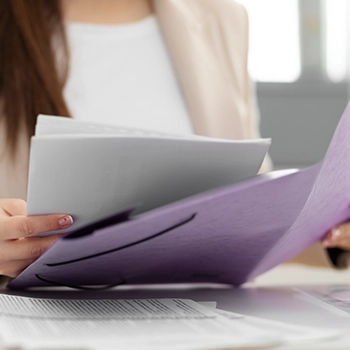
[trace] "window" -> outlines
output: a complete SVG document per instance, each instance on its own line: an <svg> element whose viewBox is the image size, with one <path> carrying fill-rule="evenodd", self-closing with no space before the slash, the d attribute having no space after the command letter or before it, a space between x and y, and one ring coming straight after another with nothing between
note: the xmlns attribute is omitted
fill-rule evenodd
<svg viewBox="0 0 350 350"><path fill-rule="evenodd" d="M262 136L272 138L270 153L276 168L293 167L305 167L319 162L324 156L339 119L349 100L350 50L349 38L346 33L350 31L350 0L240 0L247 8L250 19L250 58L249 67L252 78L257 81L256 89L261 118L260 128Z"/></svg>
<svg viewBox="0 0 350 350"><path fill-rule="evenodd" d="M290 82L297 80L300 74L299 26L298 21L298 0L240 0L248 11L250 20L250 72L254 80L261 81Z"/></svg>
<svg viewBox="0 0 350 350"><path fill-rule="evenodd" d="M249 0L239 0L247 8L250 20L250 58L249 67L253 79L262 82L293 82L306 77L318 78L327 77L330 81L339 82L346 78L347 70L347 59L349 49L347 45L347 33L348 27L347 23L349 0Z"/></svg>
<svg viewBox="0 0 350 350"><path fill-rule="evenodd" d="M332 81L337 82L344 80L346 78L347 64L347 34L348 0L325 0L323 4L324 8L326 35L326 59L327 75Z"/></svg>

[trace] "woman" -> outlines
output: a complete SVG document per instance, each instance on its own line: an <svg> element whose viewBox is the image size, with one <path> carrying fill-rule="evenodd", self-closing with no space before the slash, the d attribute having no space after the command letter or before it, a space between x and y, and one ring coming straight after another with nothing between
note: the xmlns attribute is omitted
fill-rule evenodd
<svg viewBox="0 0 350 350"><path fill-rule="evenodd" d="M73 221L69 214L26 217L26 194L29 139L33 133L36 117L39 113L68 116L80 119L96 118L104 122L162 130L171 127L178 132L193 132L206 136L240 139L259 137L257 114L247 70L248 40L247 15L241 5L229 0L119 0L1 0L0 5L0 78L1 124L0 133L0 274L14 277L39 256L56 240L56 236L41 238L33 237L39 233L69 227ZM348 226L341 226L334 232L342 232L327 237L328 242L339 242L340 246L350 245L346 237ZM268 161L263 164L263 170L268 169ZM65 159L57 159L63 166Z"/></svg>

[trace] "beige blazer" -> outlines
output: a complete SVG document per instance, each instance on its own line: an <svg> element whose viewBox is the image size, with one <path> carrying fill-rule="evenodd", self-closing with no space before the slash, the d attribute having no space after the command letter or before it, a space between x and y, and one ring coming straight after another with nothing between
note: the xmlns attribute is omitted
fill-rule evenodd
<svg viewBox="0 0 350 350"><path fill-rule="evenodd" d="M176 71L191 118L194 129L197 134L221 138L238 139L259 138L259 118L255 101L253 89L248 73L248 20L246 11L241 5L232 0L154 0L154 7ZM0 126L0 198L16 197L26 199L28 157L28 146L24 133L20 143L18 157L16 163L12 163L5 148L5 141L4 128ZM317 252L322 255L318 262L324 265L329 263L323 250L318 248ZM268 170L270 166L268 158L264 163L262 171Z"/></svg>

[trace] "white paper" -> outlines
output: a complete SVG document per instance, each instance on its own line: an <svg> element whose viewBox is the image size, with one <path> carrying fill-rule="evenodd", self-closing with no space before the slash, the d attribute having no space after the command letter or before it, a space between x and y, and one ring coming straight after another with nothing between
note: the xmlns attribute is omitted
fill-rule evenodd
<svg viewBox="0 0 350 350"><path fill-rule="evenodd" d="M253 332L258 336L272 331L271 335L279 336L282 342L287 345L291 344L306 344L312 342L319 342L327 340L331 340L339 337L344 334L344 329L320 328L300 326L283 322L249 316L245 316L223 310L218 309L214 310L219 314L232 322L232 326L236 328L241 327L243 335L247 335Z"/></svg>
<svg viewBox="0 0 350 350"><path fill-rule="evenodd" d="M113 125L109 125L98 123L94 123L62 117L42 115L38 115L35 131L35 136L62 134L99 134L125 136L150 137L172 138L183 139L189 138L192 139L198 139L203 138L200 136L186 134L180 135L171 134L134 128L124 127L120 127Z"/></svg>
<svg viewBox="0 0 350 350"><path fill-rule="evenodd" d="M302 286L294 288L298 291L305 294L320 301L330 305L337 308L350 314L350 290L349 286L345 285L346 286L338 285L328 285L324 286L308 286L302 287Z"/></svg>
<svg viewBox="0 0 350 350"><path fill-rule="evenodd" d="M280 340L277 336L269 332L252 333L242 332L243 328L232 324L232 319L228 320L213 310L208 309L190 300L170 299L130 300L61 300L29 298L6 295L0 295L0 333L7 346L22 346L26 349L40 348L85 347L92 349L110 349L114 348L146 350L151 349L169 350L174 349L212 349L228 346L232 348L246 346L264 346L278 344Z"/></svg>
<svg viewBox="0 0 350 350"><path fill-rule="evenodd" d="M44 117L39 119L38 133L31 142L27 207L27 215L57 213L68 213L74 217L74 225L68 230L58 232L72 231L87 224L131 207L138 206L136 213L142 213L201 192L237 182L256 175L269 146L270 140L235 141L214 139L202 137L180 137L137 133L127 130L123 133L120 128L101 126L97 124L88 124L82 127L83 123L66 118ZM75 133L79 128L83 130L79 135Z"/></svg>
<svg viewBox="0 0 350 350"><path fill-rule="evenodd" d="M217 302L213 301L199 301L201 302L197 302L198 304L207 308L214 309L216 309L217 305Z"/></svg>
<svg viewBox="0 0 350 350"><path fill-rule="evenodd" d="M307 327L238 314L214 308L214 303L197 303L191 300L177 299L111 300L75 300L41 299L4 295L0 295L0 334L6 346L21 346L26 349L74 347L83 347L91 349L120 349L157 350L218 349L225 347L263 346L305 344L333 339L342 335L342 330Z"/></svg>
<svg viewBox="0 0 350 350"><path fill-rule="evenodd" d="M35 136L51 135L64 134L62 135L73 134L100 134L120 136L156 137L165 138L200 140L222 142L246 143L246 140L228 140L208 137L192 134L173 134L162 132L126 127L121 127L99 123L95 123L77 120L71 118L43 115L38 115L35 131ZM265 142L270 143L271 139L253 139L248 142L258 142L256 143Z"/></svg>

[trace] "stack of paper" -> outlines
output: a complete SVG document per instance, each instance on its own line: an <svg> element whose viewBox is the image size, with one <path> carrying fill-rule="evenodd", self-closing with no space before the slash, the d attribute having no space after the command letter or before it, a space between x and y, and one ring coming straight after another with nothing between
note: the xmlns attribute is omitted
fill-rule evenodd
<svg viewBox="0 0 350 350"><path fill-rule="evenodd" d="M157 349L168 350L207 349L259 347L310 342L330 339L339 335L340 331L329 329L316 329L308 327L301 327L232 313L201 305L191 300L175 299L117 300L76 300L42 299L4 295L0 295L0 333L5 346L18 346L27 349L57 349L78 347L92 349L125 349L152 350Z"/></svg>
<svg viewBox="0 0 350 350"><path fill-rule="evenodd" d="M60 117L39 116L36 127L36 133L31 142L29 174L27 214L68 213L74 217L74 223L70 230L75 229L129 207L138 207L136 213L141 213L173 202L207 190L234 183L257 174L270 144L270 140L233 141L196 136L171 135L83 122Z"/></svg>

